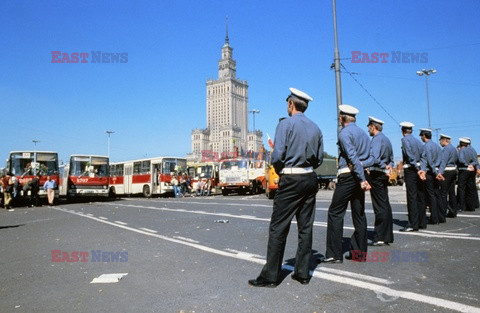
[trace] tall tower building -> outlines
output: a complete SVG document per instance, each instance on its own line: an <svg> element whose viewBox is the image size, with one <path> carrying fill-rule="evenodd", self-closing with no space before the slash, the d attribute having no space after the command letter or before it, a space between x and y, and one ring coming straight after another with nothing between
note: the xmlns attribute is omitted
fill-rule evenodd
<svg viewBox="0 0 480 313"><path fill-rule="evenodd" d="M228 28L228 19L227 21L225 42L221 50L221 58L218 62L218 79L214 80L210 79L206 81L206 129L196 129L192 131L192 154L188 157L191 159L200 159L204 151L218 155L231 155L237 148L239 153L246 153L248 150L257 151L262 141L262 132L258 131L248 132L248 82L236 78L236 62L233 58L233 48L229 45Z"/></svg>

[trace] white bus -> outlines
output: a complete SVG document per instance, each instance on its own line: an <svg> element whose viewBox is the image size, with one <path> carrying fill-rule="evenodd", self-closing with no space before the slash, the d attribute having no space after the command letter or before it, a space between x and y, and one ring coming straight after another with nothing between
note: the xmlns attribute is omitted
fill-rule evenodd
<svg viewBox="0 0 480 313"><path fill-rule="evenodd" d="M59 186L60 192L60 196L64 196L71 198L93 196L107 197L109 194L109 159L107 156L87 155L71 155L69 164L64 165L60 167L60 181Z"/></svg>
<svg viewBox="0 0 480 313"><path fill-rule="evenodd" d="M160 195L168 193L173 193L173 187L170 183L173 176L180 180L179 176L187 169L187 163L185 158L169 157L155 157L144 159L120 162L115 162L110 164L110 191L111 195L122 195L143 194L144 197L150 197L153 195Z"/></svg>

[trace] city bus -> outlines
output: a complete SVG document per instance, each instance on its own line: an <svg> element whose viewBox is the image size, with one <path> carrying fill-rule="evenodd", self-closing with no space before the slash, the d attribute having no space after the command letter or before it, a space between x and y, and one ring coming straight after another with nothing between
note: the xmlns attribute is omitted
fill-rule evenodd
<svg viewBox="0 0 480 313"><path fill-rule="evenodd" d="M193 189L192 192L196 192L198 182L203 179L211 179L211 193L213 194L220 193L220 189L218 188L219 178L219 164L215 162L195 162L187 164L187 173L191 180L191 185Z"/></svg>
<svg viewBox="0 0 480 313"><path fill-rule="evenodd" d="M169 183L174 175L180 181L180 174L187 169L186 165L187 163L185 158L169 157L155 157L151 158L120 162L115 162L110 164L110 195L115 196L141 194L145 197L150 197L153 195L163 195L169 193L173 193L173 186Z"/></svg>
<svg viewBox="0 0 480 313"><path fill-rule="evenodd" d="M58 153L49 151L11 151L6 165L6 172L11 173L16 176L21 187L23 187L26 183L32 180L37 174L41 174L40 181L40 189L38 195L41 197L46 197L47 193L41 188L47 180L47 176L49 176L56 182L57 186L55 189L55 198L58 198L59 194L58 190L59 174ZM23 197L28 196L27 192L25 192L20 188L18 196Z"/></svg>
<svg viewBox="0 0 480 313"><path fill-rule="evenodd" d="M98 197L107 197L109 194L109 159L107 156L87 155L71 155L69 163L60 167L60 182L59 184L60 196L64 196L68 198L85 197L89 197L93 196Z"/></svg>

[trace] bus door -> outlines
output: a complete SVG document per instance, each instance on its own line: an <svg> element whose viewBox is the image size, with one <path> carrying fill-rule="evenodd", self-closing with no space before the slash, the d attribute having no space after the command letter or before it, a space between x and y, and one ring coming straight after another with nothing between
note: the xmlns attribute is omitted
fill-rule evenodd
<svg viewBox="0 0 480 313"><path fill-rule="evenodd" d="M131 194L132 190L132 180L133 170L133 166L130 162L130 164L125 164L124 173L124 193L127 194Z"/></svg>
<svg viewBox="0 0 480 313"><path fill-rule="evenodd" d="M162 174L161 167L161 163L154 163L156 164L152 164L152 188L153 194L160 194L161 192L161 172Z"/></svg>

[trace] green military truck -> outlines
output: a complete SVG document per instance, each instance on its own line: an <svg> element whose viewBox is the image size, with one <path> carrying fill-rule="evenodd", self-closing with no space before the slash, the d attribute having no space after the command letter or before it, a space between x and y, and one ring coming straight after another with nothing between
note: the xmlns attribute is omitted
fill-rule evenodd
<svg viewBox="0 0 480 313"><path fill-rule="evenodd" d="M324 158L322 163L315 171L319 185L319 189L327 189L331 190L335 188L336 181L337 177L337 159Z"/></svg>

